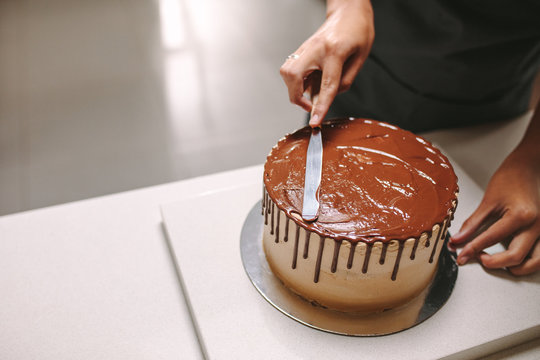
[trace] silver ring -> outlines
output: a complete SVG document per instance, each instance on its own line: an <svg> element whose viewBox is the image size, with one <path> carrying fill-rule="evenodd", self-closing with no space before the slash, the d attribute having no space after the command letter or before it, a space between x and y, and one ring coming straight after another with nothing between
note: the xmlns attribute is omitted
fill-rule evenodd
<svg viewBox="0 0 540 360"><path fill-rule="evenodd" d="M297 54L290 54L292 55L288 55L286 59L288 60L292 60L290 59L294 60L299 58L299 55Z"/></svg>

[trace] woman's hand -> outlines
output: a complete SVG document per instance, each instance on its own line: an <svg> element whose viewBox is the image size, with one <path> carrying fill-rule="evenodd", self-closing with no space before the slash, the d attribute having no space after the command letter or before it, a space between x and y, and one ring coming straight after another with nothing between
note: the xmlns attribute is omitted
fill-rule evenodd
<svg viewBox="0 0 540 360"><path fill-rule="evenodd" d="M280 72L288 88L290 101L311 113L310 126L319 126L326 115L331 104L338 93L346 90L350 87L368 55L374 38L373 13L369 0L355 0L351 1L329 0L327 6L327 18L321 27L294 52L295 56L289 57L281 67ZM311 86L310 75L315 72L320 74L320 88L318 100L315 105L303 95ZM318 83L313 86L318 87Z"/></svg>
<svg viewBox="0 0 540 360"><path fill-rule="evenodd" d="M458 264L463 265L471 259L476 258L487 268L506 268L515 275L526 275L540 270L540 142L540 106L539 106L523 141L505 160L490 180L483 199L476 211L467 219L458 233L451 237L452 245L465 245L458 257ZM496 254L490 255L482 251L486 248L504 240L510 240L507 250ZM481 232L489 224L488 228Z"/></svg>

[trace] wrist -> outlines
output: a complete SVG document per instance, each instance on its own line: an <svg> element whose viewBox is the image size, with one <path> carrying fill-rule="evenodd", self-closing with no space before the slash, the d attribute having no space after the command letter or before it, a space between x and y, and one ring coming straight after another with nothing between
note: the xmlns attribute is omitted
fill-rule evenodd
<svg viewBox="0 0 540 360"><path fill-rule="evenodd" d="M535 144L527 143L521 143L510 153L506 160L507 161L513 164L517 164L526 166L540 175L540 153L539 146Z"/></svg>
<svg viewBox="0 0 540 360"><path fill-rule="evenodd" d="M531 164L532 167L539 171L540 171L540 146L538 145L540 142L540 102L533 115L526 131L522 139L518 145L510 155L513 159L525 161Z"/></svg>

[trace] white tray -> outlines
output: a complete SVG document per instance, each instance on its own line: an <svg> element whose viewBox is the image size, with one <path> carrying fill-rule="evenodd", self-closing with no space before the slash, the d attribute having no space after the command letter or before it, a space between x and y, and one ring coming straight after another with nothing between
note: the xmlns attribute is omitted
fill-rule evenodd
<svg viewBox="0 0 540 360"><path fill-rule="evenodd" d="M446 305L432 317L416 327L393 335L371 338L353 338L321 332L302 325L282 314L265 301L251 284L242 266L239 247L241 229L248 212L262 194L262 168L258 167L247 173L241 173L253 180L240 179L232 171L220 186L227 189L200 195L175 203L162 205L162 214L175 257L180 269L200 337L210 359L290 359L366 358L395 359L472 358L497 351L540 336L540 307L537 302L540 297L540 274L517 279L501 271L487 273L479 264L471 264L460 268L455 289ZM464 219L475 207L481 196L480 189L457 167L460 189L459 204L451 230L459 228ZM241 180L243 185L234 186Z"/></svg>

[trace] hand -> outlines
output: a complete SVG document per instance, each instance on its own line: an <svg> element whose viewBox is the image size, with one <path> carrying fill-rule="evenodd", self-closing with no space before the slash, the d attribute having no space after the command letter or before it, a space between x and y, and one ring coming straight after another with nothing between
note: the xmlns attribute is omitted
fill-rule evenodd
<svg viewBox="0 0 540 360"><path fill-rule="evenodd" d="M490 180L483 199L476 211L467 219L458 233L451 237L451 242L454 246L466 243L457 260L459 265L463 265L473 258L477 258L485 268L506 268L515 275L525 275L540 270L540 164L533 148L522 148L518 147L503 163ZM491 255L483 252L484 249L506 239L511 239L506 251ZM488 228L475 237L478 232L494 220Z"/></svg>
<svg viewBox="0 0 540 360"><path fill-rule="evenodd" d="M349 89L368 55L374 38L373 14L370 2L366 0L357 0L355 1L328 1L327 18L321 27L295 51L297 58L290 58L282 65L280 72L288 88L290 101L311 113L310 126L319 126L326 115L331 104L338 93ZM303 95L309 89L311 80L310 75L316 72L320 73L320 90L318 100L315 105Z"/></svg>

